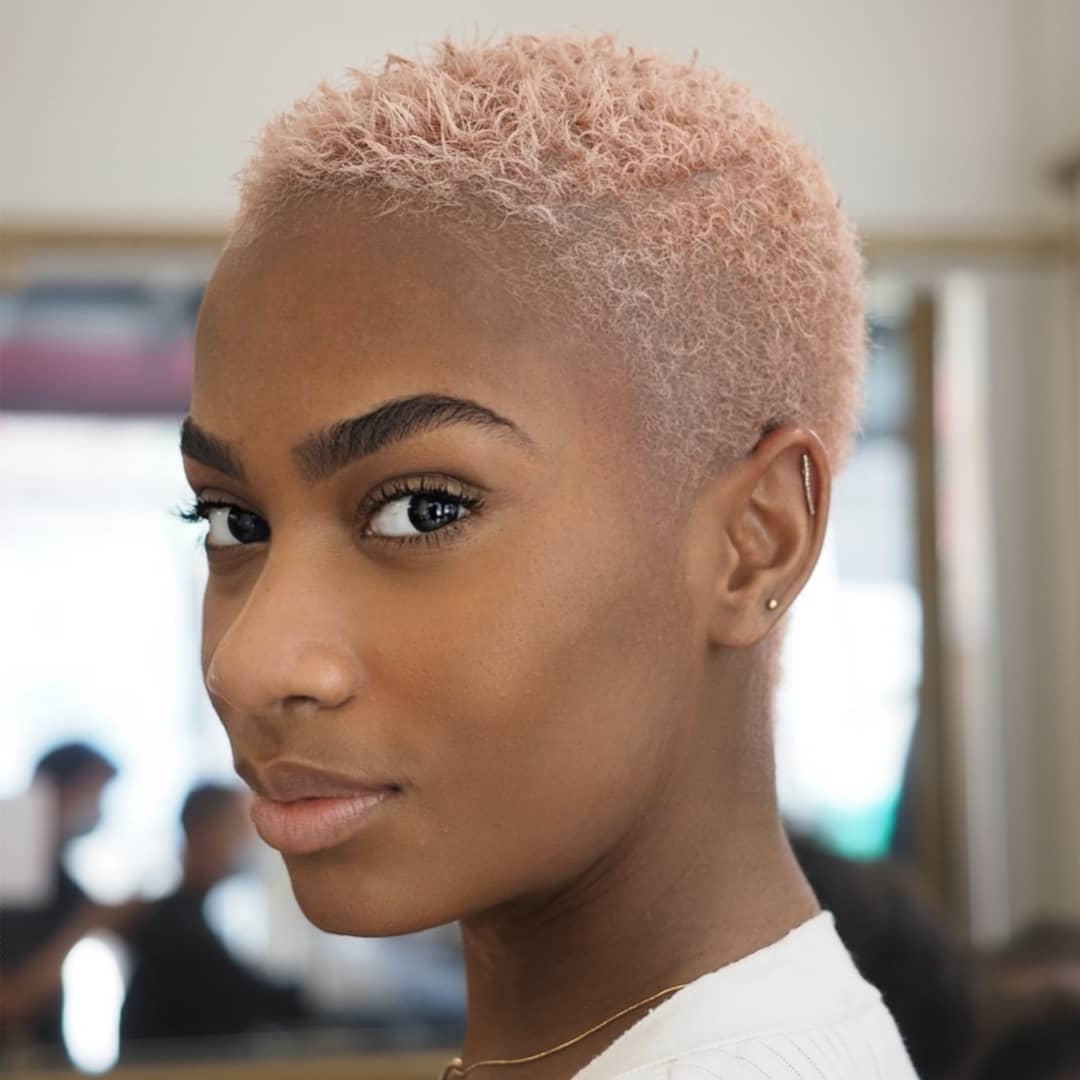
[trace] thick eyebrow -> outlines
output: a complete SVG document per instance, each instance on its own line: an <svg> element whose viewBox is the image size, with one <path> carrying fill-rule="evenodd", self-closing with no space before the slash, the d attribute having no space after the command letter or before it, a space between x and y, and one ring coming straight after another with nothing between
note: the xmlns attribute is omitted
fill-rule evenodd
<svg viewBox="0 0 1080 1080"><path fill-rule="evenodd" d="M533 449L534 443L511 421L473 401L444 395L424 394L392 400L365 415L340 421L306 438L291 451L302 475L311 482L323 480L350 463L392 444L438 427L461 424L503 432L511 435L524 446Z"/></svg>
<svg viewBox="0 0 1080 1080"><path fill-rule="evenodd" d="M347 465L392 444L438 427L463 424L508 434L527 449L535 449L535 444L516 424L477 402L444 395L422 394L389 401L366 414L336 422L304 438L291 452L302 476L311 483L324 480ZM228 443L202 430L188 416L181 427L181 452L236 479L244 479L243 466Z"/></svg>
<svg viewBox="0 0 1080 1080"><path fill-rule="evenodd" d="M180 449L182 454L237 480L246 481L246 475L242 465L227 442L212 435L200 428L191 417L187 415L182 422L180 433Z"/></svg>

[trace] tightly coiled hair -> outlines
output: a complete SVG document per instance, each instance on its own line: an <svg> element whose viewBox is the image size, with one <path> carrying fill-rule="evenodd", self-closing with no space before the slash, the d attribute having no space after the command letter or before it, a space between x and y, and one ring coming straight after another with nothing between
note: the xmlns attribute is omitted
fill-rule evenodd
<svg viewBox="0 0 1080 1080"><path fill-rule="evenodd" d="M282 226L293 210L323 200L382 214L431 214L467 246L492 252L492 240L509 223L535 256L508 258L499 271L515 295L535 297L554 279L571 299L569 311L582 330L619 357L644 406L642 416L651 450L700 468L723 466L750 452L765 431L788 421L807 425L821 435L836 469L846 460L857 427L866 350L858 243L821 165L747 89L720 73L621 46L612 38L514 36L469 44L440 43L424 60L389 57L379 73L350 69L344 85L323 84L267 126L239 179L241 196L233 242Z"/></svg>

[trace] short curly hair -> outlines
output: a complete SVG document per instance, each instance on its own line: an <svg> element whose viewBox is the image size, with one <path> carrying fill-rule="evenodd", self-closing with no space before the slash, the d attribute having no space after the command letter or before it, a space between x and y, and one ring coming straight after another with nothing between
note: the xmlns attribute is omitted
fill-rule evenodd
<svg viewBox="0 0 1080 1080"><path fill-rule="evenodd" d="M628 378L644 392L646 433L655 453L674 452L700 466L724 466L751 452L763 433L785 422L803 423L821 435L835 469L844 464L857 430L866 350L859 243L820 164L747 89L720 73L620 45L612 38L511 36L465 44L442 41L425 60L390 57L377 74L349 68L345 85L324 84L268 124L239 180L241 197L233 238L257 236L303 204L327 198L334 205L374 206L377 214L430 213L449 225L466 245L485 232L476 223L518 224L545 259L513 260L504 270L510 288L529 295L553 266L569 288L578 322L623 358Z"/></svg>

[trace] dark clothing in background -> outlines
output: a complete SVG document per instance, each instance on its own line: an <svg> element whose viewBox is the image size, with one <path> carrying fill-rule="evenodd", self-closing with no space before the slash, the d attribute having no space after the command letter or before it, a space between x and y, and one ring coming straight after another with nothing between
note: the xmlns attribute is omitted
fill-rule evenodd
<svg viewBox="0 0 1080 1080"><path fill-rule="evenodd" d="M91 902L62 866L58 866L51 898L44 904L32 907L0 906L0 982L8 974L14 972L43 948L83 906ZM26 1035L32 1042L63 1047L62 1023L63 1001L62 990L40 1007L26 1026Z"/></svg>
<svg viewBox="0 0 1080 1080"><path fill-rule="evenodd" d="M257 974L233 958L205 920L203 913L204 894L180 890L157 903L135 932L132 940L134 967L121 1018L121 1039L207 1037L239 1034L304 1018L308 1013L295 989L277 985Z"/></svg>
<svg viewBox="0 0 1080 1080"><path fill-rule="evenodd" d="M837 931L864 978L878 988L900 1031L918 1075L925 1080L943 1080L954 1077L975 1036L974 974L969 952L920 893L908 869L892 860L858 861L836 855L808 837L790 833L790 840L795 854L822 907L833 912Z"/></svg>

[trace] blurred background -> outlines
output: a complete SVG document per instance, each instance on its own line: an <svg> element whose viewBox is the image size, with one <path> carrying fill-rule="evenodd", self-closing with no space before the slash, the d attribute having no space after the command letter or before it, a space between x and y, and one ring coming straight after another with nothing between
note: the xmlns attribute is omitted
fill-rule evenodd
<svg viewBox="0 0 1080 1080"><path fill-rule="evenodd" d="M77 740L97 751L101 821L63 849L64 878L99 907L100 919L63 946L61 1043L4 1037L10 1067L110 1070L121 1057L120 1011L139 964L122 905L179 896L193 871L191 851L224 822L226 798L180 821L192 787L233 784L226 742L201 686L197 661L204 556L172 511L186 500L176 436L189 391L194 317L235 200L231 183L262 123L321 80L422 46L447 32L600 30L728 70L776 108L821 155L865 240L872 353L864 430L850 466L837 483L825 555L794 610L780 700L778 754L782 802L791 826L820 852L866 866L895 865L943 935L964 955L999 956L1033 926L1075 926L1080 917L1080 62L1080 4L1072 0L734 0L414 1L406 6L324 0L139 1L4 0L0 4L0 657L0 795L4 817L0 905L21 912L50 883L48 797L36 765L56 745ZM200 926L226 966L291 1001L206 1039L141 1036L130 1044L141 1062L186 1061L195 1076L231 1060L321 1058L320 1077L357 1052L380 1054L371 1076L393 1075L389 1054L455 1045L465 996L453 931L376 942L321 935L299 917L278 857L255 847L206 878Z"/></svg>

